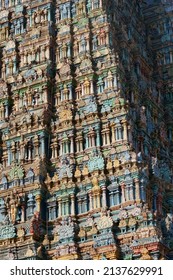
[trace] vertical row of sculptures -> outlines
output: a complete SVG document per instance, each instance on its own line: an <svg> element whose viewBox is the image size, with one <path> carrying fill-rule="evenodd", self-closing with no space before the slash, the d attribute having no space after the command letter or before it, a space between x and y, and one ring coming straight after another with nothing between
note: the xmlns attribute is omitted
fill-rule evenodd
<svg viewBox="0 0 173 280"><path fill-rule="evenodd" d="M81 259L115 259L162 258L168 254L171 244L167 244L164 236L171 234L172 219L171 208L172 167L169 158L169 142L166 125L164 121L162 76L159 80L154 80L153 71L154 65L150 50L152 46L150 40L146 46L145 24L141 15L143 8L135 1L132 6L130 1L78 0L53 1L1 1L0 20L0 76L0 122L1 140L0 145L1 167L0 196L0 258ZM127 24L124 19L132 15Z"/></svg>
<svg viewBox="0 0 173 280"><path fill-rule="evenodd" d="M45 208L46 202L46 186L44 182L47 172L47 165L49 157L50 127L50 123L52 112L53 86L53 67L54 31L52 28L54 6L52 1L1 1L0 20L0 48L1 52L0 109L1 151L0 217L1 226L0 229L1 259L16 258L22 259L29 258L42 258L41 240L44 233L44 222L46 218Z"/></svg>

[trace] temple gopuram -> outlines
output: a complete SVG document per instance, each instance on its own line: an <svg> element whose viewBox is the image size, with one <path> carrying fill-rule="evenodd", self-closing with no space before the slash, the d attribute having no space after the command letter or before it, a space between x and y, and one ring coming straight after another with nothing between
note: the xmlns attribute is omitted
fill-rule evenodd
<svg viewBox="0 0 173 280"><path fill-rule="evenodd" d="M41 0L0 0L0 260L8 260L114 260L173 260L173 0L167 0Z"/></svg>

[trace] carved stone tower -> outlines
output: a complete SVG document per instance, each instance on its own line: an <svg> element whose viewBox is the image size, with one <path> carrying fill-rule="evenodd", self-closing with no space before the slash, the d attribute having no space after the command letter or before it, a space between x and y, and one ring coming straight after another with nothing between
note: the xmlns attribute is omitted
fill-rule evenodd
<svg viewBox="0 0 173 280"><path fill-rule="evenodd" d="M167 24L173 24L169 16L169 7L160 1L156 4L152 1L120 0L42 0L10 0L0 2L0 181L0 259L152 259L171 258L173 226L173 204L172 131L171 111L173 106L171 76L165 74L165 68L171 74L173 48L166 46L170 39L167 33ZM161 29L162 38L156 33ZM162 24L158 15L162 15ZM165 43L165 50L161 47ZM158 13L153 12L158 8Z"/></svg>

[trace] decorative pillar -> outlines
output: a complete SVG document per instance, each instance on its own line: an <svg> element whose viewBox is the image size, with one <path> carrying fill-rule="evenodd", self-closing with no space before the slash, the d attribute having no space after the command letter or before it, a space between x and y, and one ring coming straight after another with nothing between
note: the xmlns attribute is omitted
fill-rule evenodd
<svg viewBox="0 0 173 280"><path fill-rule="evenodd" d="M80 141L76 140L76 152L79 152L80 150L79 142Z"/></svg>
<svg viewBox="0 0 173 280"><path fill-rule="evenodd" d="M90 82L90 90L91 94L94 94L93 81L92 79Z"/></svg>
<svg viewBox="0 0 173 280"><path fill-rule="evenodd" d="M115 143L115 129L114 125L111 126L112 136L112 143Z"/></svg>
<svg viewBox="0 0 173 280"><path fill-rule="evenodd" d="M73 193L71 196L71 215L75 215L75 197Z"/></svg>
<svg viewBox="0 0 173 280"><path fill-rule="evenodd" d="M66 45L67 49L66 54L67 52L67 57L70 57L71 55L71 50L70 43L67 43ZM72 86L69 87L72 89ZM72 94L72 91L71 92Z"/></svg>
<svg viewBox="0 0 173 280"><path fill-rule="evenodd" d="M29 143L28 148L28 160L31 160L31 147Z"/></svg>
<svg viewBox="0 0 173 280"><path fill-rule="evenodd" d="M28 210L29 214L28 212L27 218L31 218L33 216L34 212L35 201L33 195L34 194L28 194L28 200L27 204Z"/></svg>
<svg viewBox="0 0 173 280"><path fill-rule="evenodd" d="M110 206L114 206L114 193L112 192L110 192Z"/></svg>
<svg viewBox="0 0 173 280"><path fill-rule="evenodd" d="M95 134L92 134L91 139L91 147L95 147Z"/></svg>
<svg viewBox="0 0 173 280"><path fill-rule="evenodd" d="M56 219L56 205L54 205L53 208L53 219Z"/></svg>
<svg viewBox="0 0 173 280"><path fill-rule="evenodd" d="M41 138L41 155L44 156L45 156L45 142L44 135L42 135Z"/></svg>
<svg viewBox="0 0 173 280"><path fill-rule="evenodd" d="M3 199L0 199L1 204L0 209L0 214L3 216L1 216L3 220L5 218L6 214L6 207Z"/></svg>
<svg viewBox="0 0 173 280"><path fill-rule="evenodd" d="M89 146L88 137L86 134L86 150Z"/></svg>
<svg viewBox="0 0 173 280"><path fill-rule="evenodd" d="M9 73L9 69L8 66L9 64L7 60L6 65L6 75L10 74Z"/></svg>
<svg viewBox="0 0 173 280"><path fill-rule="evenodd" d="M113 84L116 90L117 88L117 76L115 74L114 79L114 84Z"/></svg>
<svg viewBox="0 0 173 280"><path fill-rule="evenodd" d="M51 17L50 8L47 10L48 15L47 13L47 20L50 21L51 21Z"/></svg>
<svg viewBox="0 0 173 280"><path fill-rule="evenodd" d="M115 192L116 202L117 200L117 205L121 204L120 203L120 199L119 190L118 188Z"/></svg>
<svg viewBox="0 0 173 280"><path fill-rule="evenodd" d="M60 198L58 201L58 217L61 217L62 215L62 202Z"/></svg>
<svg viewBox="0 0 173 280"><path fill-rule="evenodd" d="M46 46L45 51L45 55L46 59L50 60L48 59L50 59L49 46Z"/></svg>
<svg viewBox="0 0 173 280"><path fill-rule="evenodd" d="M38 155L39 153L39 144L38 137L39 136L35 135L33 142L35 150L35 155Z"/></svg>
<svg viewBox="0 0 173 280"><path fill-rule="evenodd" d="M83 151L83 144L82 140L78 141L80 142L80 151Z"/></svg>
<svg viewBox="0 0 173 280"><path fill-rule="evenodd" d="M69 98L71 101L72 97L72 85L70 85L69 88Z"/></svg>
<svg viewBox="0 0 173 280"><path fill-rule="evenodd" d="M90 211L93 210L93 205L92 198L92 194L90 190L89 194L89 198L90 206L90 210L89 208Z"/></svg>
<svg viewBox="0 0 173 280"><path fill-rule="evenodd" d="M95 210L97 207L97 197L94 193L93 198L93 206Z"/></svg>
<svg viewBox="0 0 173 280"><path fill-rule="evenodd" d="M9 145L7 146L8 154L8 166L10 166L11 162L11 148L10 150L11 146Z"/></svg>
<svg viewBox="0 0 173 280"><path fill-rule="evenodd" d="M99 146L100 146L100 138L99 129L97 129L96 134L96 145Z"/></svg>
<svg viewBox="0 0 173 280"><path fill-rule="evenodd" d="M78 201L78 213L81 214L82 212L82 202L80 198Z"/></svg>
<svg viewBox="0 0 173 280"><path fill-rule="evenodd" d="M133 186L132 183L129 187L129 198L130 200L134 200L133 190Z"/></svg>
<svg viewBox="0 0 173 280"><path fill-rule="evenodd" d="M71 138L71 142L70 153L74 153L74 146L73 135Z"/></svg>
<svg viewBox="0 0 173 280"><path fill-rule="evenodd" d="M44 45L41 50L41 57L44 62L45 59L45 53L46 47Z"/></svg>
<svg viewBox="0 0 173 280"><path fill-rule="evenodd" d="M136 177L135 182L135 195L136 201L140 201L140 192L139 181Z"/></svg>
<svg viewBox="0 0 173 280"><path fill-rule="evenodd" d="M84 203L84 207L86 213L87 211L87 198L85 198Z"/></svg>
<svg viewBox="0 0 173 280"><path fill-rule="evenodd" d="M16 58L13 58L13 74L17 73L16 72Z"/></svg>
<svg viewBox="0 0 173 280"><path fill-rule="evenodd" d="M122 196L122 203L126 202L125 201L125 184L123 183L121 184Z"/></svg>
<svg viewBox="0 0 173 280"><path fill-rule="evenodd" d="M67 212L63 214L66 215L64 214L68 215L70 214L69 204L69 200L66 200L65 205L66 211Z"/></svg>
<svg viewBox="0 0 173 280"><path fill-rule="evenodd" d="M51 218L51 209L49 205L48 207L48 219L50 222Z"/></svg>
<svg viewBox="0 0 173 280"><path fill-rule="evenodd" d="M105 144L105 133L102 133L102 135L103 147Z"/></svg>
<svg viewBox="0 0 173 280"><path fill-rule="evenodd" d="M5 105L5 118L8 118L9 113L8 102L6 102Z"/></svg>
<svg viewBox="0 0 173 280"><path fill-rule="evenodd" d="M102 186L101 190L102 188L102 207L106 207L107 206L106 193L106 186Z"/></svg>
<svg viewBox="0 0 173 280"><path fill-rule="evenodd" d="M84 85L82 83L82 97L84 94Z"/></svg>
<svg viewBox="0 0 173 280"><path fill-rule="evenodd" d="M21 213L22 211L21 216L21 222L25 222L25 207L24 203L21 207Z"/></svg>
<svg viewBox="0 0 173 280"><path fill-rule="evenodd" d="M58 144L56 142L54 145L54 158L57 158L58 156Z"/></svg>
<svg viewBox="0 0 173 280"><path fill-rule="evenodd" d="M110 145L110 136L109 132L106 132L106 136L107 140L106 140L108 145Z"/></svg>
<svg viewBox="0 0 173 280"><path fill-rule="evenodd" d="M61 140L60 143L60 157L63 153L63 144Z"/></svg>
<svg viewBox="0 0 173 280"><path fill-rule="evenodd" d="M41 208L41 194L37 194L35 197L36 203L36 207L38 212L40 212Z"/></svg>
<svg viewBox="0 0 173 280"><path fill-rule="evenodd" d="M100 193L98 193L96 197L97 207L98 208L102 207L101 206L100 201Z"/></svg>
<svg viewBox="0 0 173 280"><path fill-rule="evenodd" d="M124 140L127 141L128 140L127 127L127 122L128 121L124 120L122 122L124 130Z"/></svg>

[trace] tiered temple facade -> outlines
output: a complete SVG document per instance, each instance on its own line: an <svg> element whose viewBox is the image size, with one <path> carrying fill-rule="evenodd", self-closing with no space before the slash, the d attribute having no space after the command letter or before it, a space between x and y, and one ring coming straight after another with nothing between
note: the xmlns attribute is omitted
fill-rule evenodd
<svg viewBox="0 0 173 280"><path fill-rule="evenodd" d="M88 260L109 259L171 259L173 255L173 139L173 19L172 15L173 5L172 1L103 0L32 0L1 0L0 5L0 193L0 259L44 259L71 260L84 259Z"/></svg>

